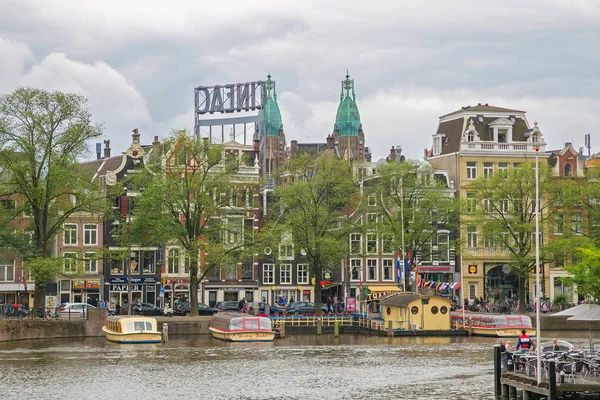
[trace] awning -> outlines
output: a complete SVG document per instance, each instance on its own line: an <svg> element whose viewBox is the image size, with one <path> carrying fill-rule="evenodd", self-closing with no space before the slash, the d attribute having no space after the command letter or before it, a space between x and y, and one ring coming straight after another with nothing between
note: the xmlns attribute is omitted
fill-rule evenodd
<svg viewBox="0 0 600 400"><path fill-rule="evenodd" d="M11 292L15 291L24 292L25 290L23 283L0 283L0 291L5 292ZM34 291L35 289L35 284L33 283L28 283L27 288L28 291Z"/></svg>
<svg viewBox="0 0 600 400"><path fill-rule="evenodd" d="M367 285L364 290L367 292L367 301L371 301L383 299L390 295L403 291L399 287L390 285L382 286L369 286Z"/></svg>

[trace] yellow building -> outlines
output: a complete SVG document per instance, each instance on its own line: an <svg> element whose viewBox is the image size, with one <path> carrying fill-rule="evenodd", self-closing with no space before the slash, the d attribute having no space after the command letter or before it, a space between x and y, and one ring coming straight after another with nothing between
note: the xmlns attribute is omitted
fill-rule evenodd
<svg viewBox="0 0 600 400"><path fill-rule="evenodd" d="M400 294L391 296L380 302L382 318L385 320L385 326L388 327L388 321L392 321L392 328L404 330L450 330L450 312L451 302L449 299L439 296L425 296L414 293Z"/></svg>
<svg viewBox="0 0 600 400"><path fill-rule="evenodd" d="M538 152L540 165L547 164L546 144L536 122L532 129L523 111L479 104L475 106L468 106L440 117L437 132L433 136L433 148L427 152L428 160L434 168L448 171L448 175L456 190L456 195L464 201L465 207L482 207L474 201L476 195L469 190L470 184L479 177L491 176L508 170L526 162L534 162ZM466 214L461 215L459 235L461 244L460 261L461 277L465 298L472 299L482 297L486 299L502 300L518 298L519 281L516 275L510 273L510 256L507 249L502 249L498 242L484 240L482 226L477 226ZM549 280L548 267L544 265L542 291L543 296ZM535 277L532 273L527 292L533 300Z"/></svg>

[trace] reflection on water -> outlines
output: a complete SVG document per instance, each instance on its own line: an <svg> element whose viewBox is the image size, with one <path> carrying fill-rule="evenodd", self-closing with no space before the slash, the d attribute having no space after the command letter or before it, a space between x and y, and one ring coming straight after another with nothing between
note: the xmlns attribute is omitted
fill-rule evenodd
<svg viewBox="0 0 600 400"><path fill-rule="evenodd" d="M4 399L27 399L32 398L55 399L92 398L123 399L179 399L195 398L218 399L397 399L491 399L493 392L492 344L498 339L467 337L391 338L362 335L344 335L338 339L330 336L294 335L271 343L223 343L208 336L188 337L173 337L168 345L121 345L109 343L102 338L67 340L43 340L0 343L0 396ZM578 347L588 346L587 332L547 332L543 341L556 337L570 341Z"/></svg>

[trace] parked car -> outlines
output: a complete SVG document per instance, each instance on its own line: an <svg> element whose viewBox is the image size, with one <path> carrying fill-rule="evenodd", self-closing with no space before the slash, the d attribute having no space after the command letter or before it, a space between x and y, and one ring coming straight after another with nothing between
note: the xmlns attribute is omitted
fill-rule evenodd
<svg viewBox="0 0 600 400"><path fill-rule="evenodd" d="M174 311L174 315L185 316L189 315L190 311L190 302L182 302L176 307ZM208 306L202 303L198 303L198 309L199 315L210 316L219 311L214 308Z"/></svg>
<svg viewBox="0 0 600 400"><path fill-rule="evenodd" d="M143 303L139 304L132 304L132 314L136 315L151 316L160 316L164 315L163 311L155 305L150 303Z"/></svg>
<svg viewBox="0 0 600 400"><path fill-rule="evenodd" d="M294 315L315 314L316 312L316 304L312 302L308 301L297 301L292 304L285 309L285 313L288 315ZM321 309L322 313L327 313L327 305L322 305Z"/></svg>
<svg viewBox="0 0 600 400"><path fill-rule="evenodd" d="M264 302L259 302L258 305L258 309L260 314L267 314L266 310L268 309L269 311L269 315L284 315L285 313L285 309L270 305Z"/></svg>
<svg viewBox="0 0 600 400"><path fill-rule="evenodd" d="M215 306L216 309L220 311L238 311L238 302L236 301L221 301L223 302L218 302Z"/></svg>
<svg viewBox="0 0 600 400"><path fill-rule="evenodd" d="M58 308L58 312L63 316L73 316L82 317L86 315L89 309L95 309L96 307L92 305L85 303L62 303Z"/></svg>

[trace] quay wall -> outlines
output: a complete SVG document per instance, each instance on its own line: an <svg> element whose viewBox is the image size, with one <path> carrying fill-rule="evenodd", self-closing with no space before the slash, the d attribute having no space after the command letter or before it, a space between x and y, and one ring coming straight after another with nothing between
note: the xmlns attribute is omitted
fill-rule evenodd
<svg viewBox="0 0 600 400"><path fill-rule="evenodd" d="M540 315L540 330L589 330L590 328L593 330L600 330L600 320L596 321L568 321L569 316L562 316ZM535 314L530 314L531 319L534 327L536 325L536 318Z"/></svg>

